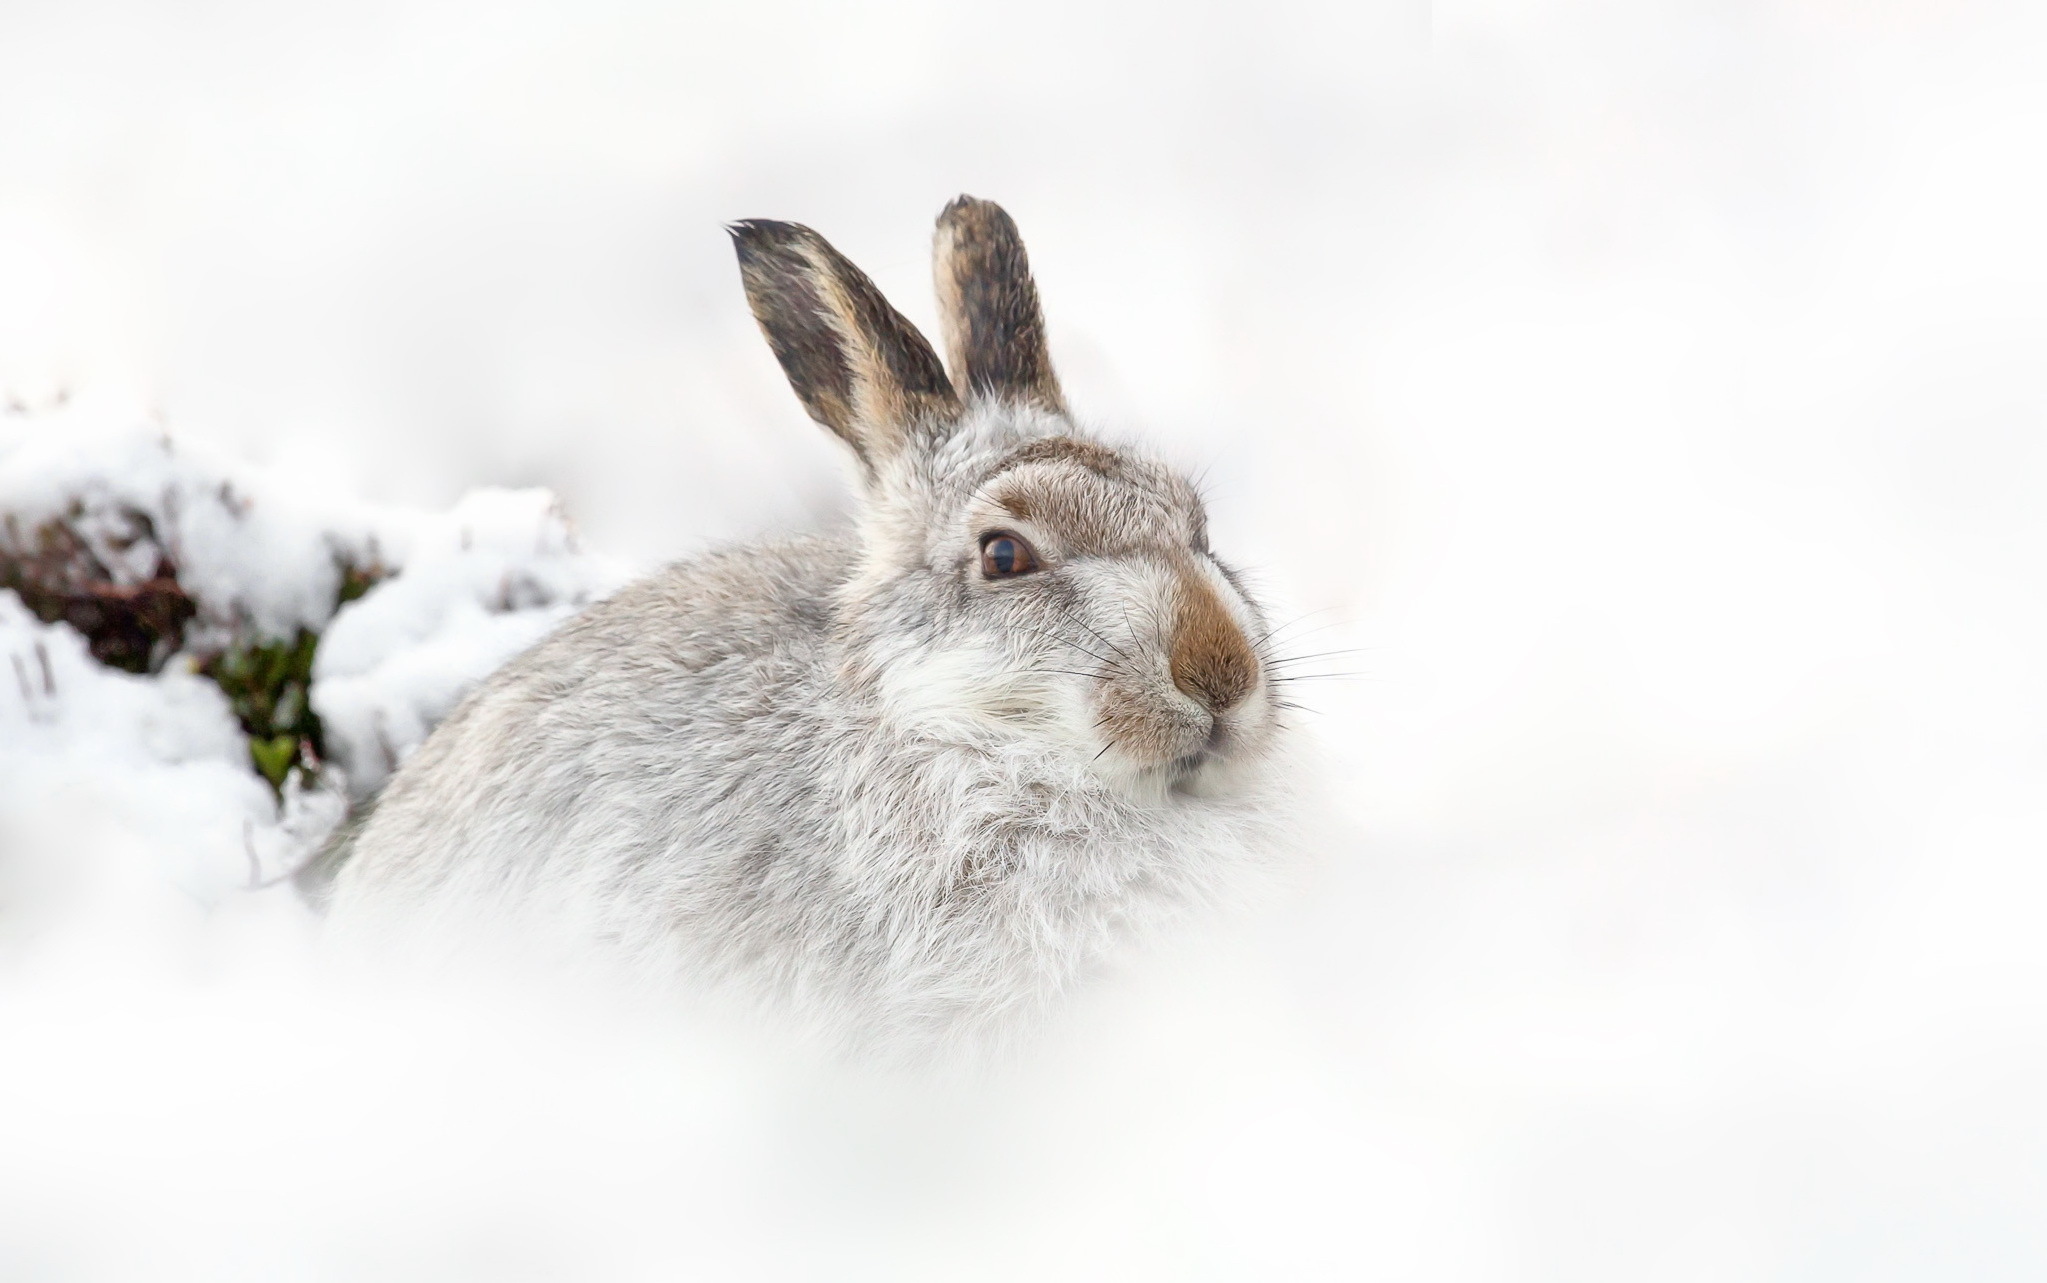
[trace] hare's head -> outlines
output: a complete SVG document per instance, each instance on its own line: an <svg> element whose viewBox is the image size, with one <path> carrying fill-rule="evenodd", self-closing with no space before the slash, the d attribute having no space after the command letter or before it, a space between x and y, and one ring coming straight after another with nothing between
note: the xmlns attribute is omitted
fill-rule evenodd
<svg viewBox="0 0 2047 1283"><path fill-rule="evenodd" d="M1048 356L1037 294L1014 222L996 205L962 196L939 216L935 252L938 293L951 377L925 340L860 271L808 227L764 220L732 226L750 306L807 411L851 446L864 480L861 557L839 599L840 616L859 657L852 678L872 686L893 718L945 734L998 742L1029 738L1088 763L1103 776L1145 795L1223 792L1272 745L1278 712L1262 644L1268 629L1237 576L1211 553L1202 498L1180 473L1138 453L1101 444L1071 422Z"/></svg>

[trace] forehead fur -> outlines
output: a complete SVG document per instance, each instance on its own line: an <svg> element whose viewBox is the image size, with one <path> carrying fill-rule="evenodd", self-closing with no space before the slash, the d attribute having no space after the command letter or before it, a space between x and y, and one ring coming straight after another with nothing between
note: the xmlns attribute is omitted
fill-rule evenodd
<svg viewBox="0 0 2047 1283"><path fill-rule="evenodd" d="M1168 543L1179 546L1203 534L1205 519L1197 491L1176 472L1139 451L1114 447L1089 438L1066 417L1029 407L980 403L971 405L953 432L928 451L906 452L880 478L863 522L871 547L894 549L921 561L911 548L931 540L951 543L963 513L999 523L1005 514L1055 537L1068 555L1116 555Z"/></svg>
<svg viewBox="0 0 2047 1283"><path fill-rule="evenodd" d="M1068 435L1059 435L1032 440L1013 450L996 463L990 474L998 473L1032 463L1054 460L1067 460L1107 478L1116 479L1125 472L1124 458L1109 447Z"/></svg>
<svg viewBox="0 0 2047 1283"><path fill-rule="evenodd" d="M999 510L1056 536L1068 555L1112 555L1163 542L1179 545L1187 541L1199 523L1199 508L1191 488L1163 467L1124 456L1092 443L1060 439L1032 444L1005 463L977 488L978 498Z"/></svg>

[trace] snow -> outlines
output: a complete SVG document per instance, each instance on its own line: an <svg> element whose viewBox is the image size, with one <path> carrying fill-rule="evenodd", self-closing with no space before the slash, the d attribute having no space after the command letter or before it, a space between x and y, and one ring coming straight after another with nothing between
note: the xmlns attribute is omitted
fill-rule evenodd
<svg viewBox="0 0 2047 1283"><path fill-rule="evenodd" d="M344 766L355 797L369 796L477 680L535 642L578 609L624 582L620 566L584 553L553 495L542 489L472 491L447 513L414 520L402 545L401 572L338 611L316 654L312 703L330 737L329 749Z"/></svg>
<svg viewBox="0 0 2047 1283"><path fill-rule="evenodd" d="M175 437L138 409L89 400L0 419L0 499L10 546L27 547L43 523L60 520L79 534L118 585L143 583L166 557L199 609L182 650L148 677L96 663L75 629L39 622L14 593L0 589L0 649L13 679L0 697L4 809L24 816L102 811L165 844L164 874L206 904L292 872L339 821L350 797L366 797L476 682L626 576L619 564L583 552L553 496L543 490L478 490L442 514L380 508L321 493ZM290 639L301 627L321 633L309 701L324 723L330 760L314 779L295 772L281 803L249 767L248 744L221 689L197 671L201 657L234 641ZM382 574L363 596L336 608L344 564Z"/></svg>
<svg viewBox="0 0 2047 1283"><path fill-rule="evenodd" d="M651 1278L2034 1279L2047 1270L2047 933L2046 493L2041 18L2021 6L1613 3L1217 7L1047 2L1026 21L954 6L368 5L340 20L291 6L96 3L0 16L0 406L0 513L39 513L84 494L111 567L147 575L120 509L168 512L216 629L324 627L315 698L353 788L365 789L472 680L631 565L843 518L843 460L794 403L742 307L722 221L790 217L819 227L929 332L927 220L959 190L1002 200L1029 238L1070 402L1206 471L1218 550L1249 566L1308 650L1359 649L1312 697L1332 809L1291 893L1104 983L1021 1065L989 1082L906 1085L780 1061L690 1017L520 977L435 990L328 973L289 886L268 886L339 786L282 820L216 691L175 664L148 678L97 667L70 634L0 605L0 1275L25 1279ZM332 620L336 549L404 568Z"/></svg>
<svg viewBox="0 0 2047 1283"><path fill-rule="evenodd" d="M215 901L251 879L259 854L243 850L259 831L268 840L278 824L277 807L266 784L248 766L246 741L218 687L198 675L177 668L150 679L106 668L90 657L79 634L63 625L42 625L11 592L0 592L0 651L6 679L0 707L0 808L13 824L35 826L75 814L108 815L155 836L162 847L163 875L186 889Z"/></svg>
<svg viewBox="0 0 2047 1283"><path fill-rule="evenodd" d="M138 583L152 575L159 551L172 554L187 593L208 606L206 624L218 633L244 621L257 637L286 638L301 626L318 629L331 615L340 577L339 556L374 561L372 533L354 513L320 511L317 495L264 493L246 468L213 452L174 442L164 428L134 406L84 399L34 416L18 412L0 421L0 507L24 533L63 515L75 504L84 510L74 524L121 585ZM139 538L130 514L146 517L151 535Z"/></svg>

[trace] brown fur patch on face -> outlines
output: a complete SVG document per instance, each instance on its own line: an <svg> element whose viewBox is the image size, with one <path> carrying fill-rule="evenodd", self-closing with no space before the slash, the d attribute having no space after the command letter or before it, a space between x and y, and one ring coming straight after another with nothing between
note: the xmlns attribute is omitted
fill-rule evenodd
<svg viewBox="0 0 2047 1283"><path fill-rule="evenodd" d="M1170 663L1171 674L1177 687L1200 702L1212 713L1220 713L1243 699L1257 682L1257 660L1241 628L1236 624L1213 589L1190 572L1182 572Z"/></svg>

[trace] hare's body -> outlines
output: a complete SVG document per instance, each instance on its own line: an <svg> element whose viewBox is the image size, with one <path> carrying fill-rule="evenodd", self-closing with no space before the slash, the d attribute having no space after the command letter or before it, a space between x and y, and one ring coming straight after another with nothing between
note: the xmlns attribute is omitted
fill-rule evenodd
<svg viewBox="0 0 2047 1283"><path fill-rule="evenodd" d="M344 922L536 921L781 1008L844 1043L925 1043L1010 1026L1068 985L1117 935L1214 893L1278 833L1274 718L1255 608L1207 550L1197 497L1172 471L1083 438L1065 416L1039 350L1034 295L995 350L955 352L955 364L1000 374L1011 394L960 405L944 377L859 293L866 280L800 228L742 224L741 251L756 312L811 412L853 442L865 468L869 503L859 532L725 553L671 568L593 607L482 685L395 775L337 879L332 912ZM972 297L952 305L969 331L979 315Z"/></svg>
<svg viewBox="0 0 2047 1283"><path fill-rule="evenodd" d="M673 567L595 606L489 680L448 719L386 791L337 887L336 912L350 914L365 893L450 912L436 921L487 914L530 919L535 909L584 924L650 960L788 1004L841 1041L926 1043L1027 1018L1101 952L1112 936L1205 894L1268 837L1265 806L1178 798L1138 803L1073 762L1014 736L905 738L869 698L846 700L833 679L850 657L817 603L838 586L802 557L834 545L810 539Z"/></svg>

